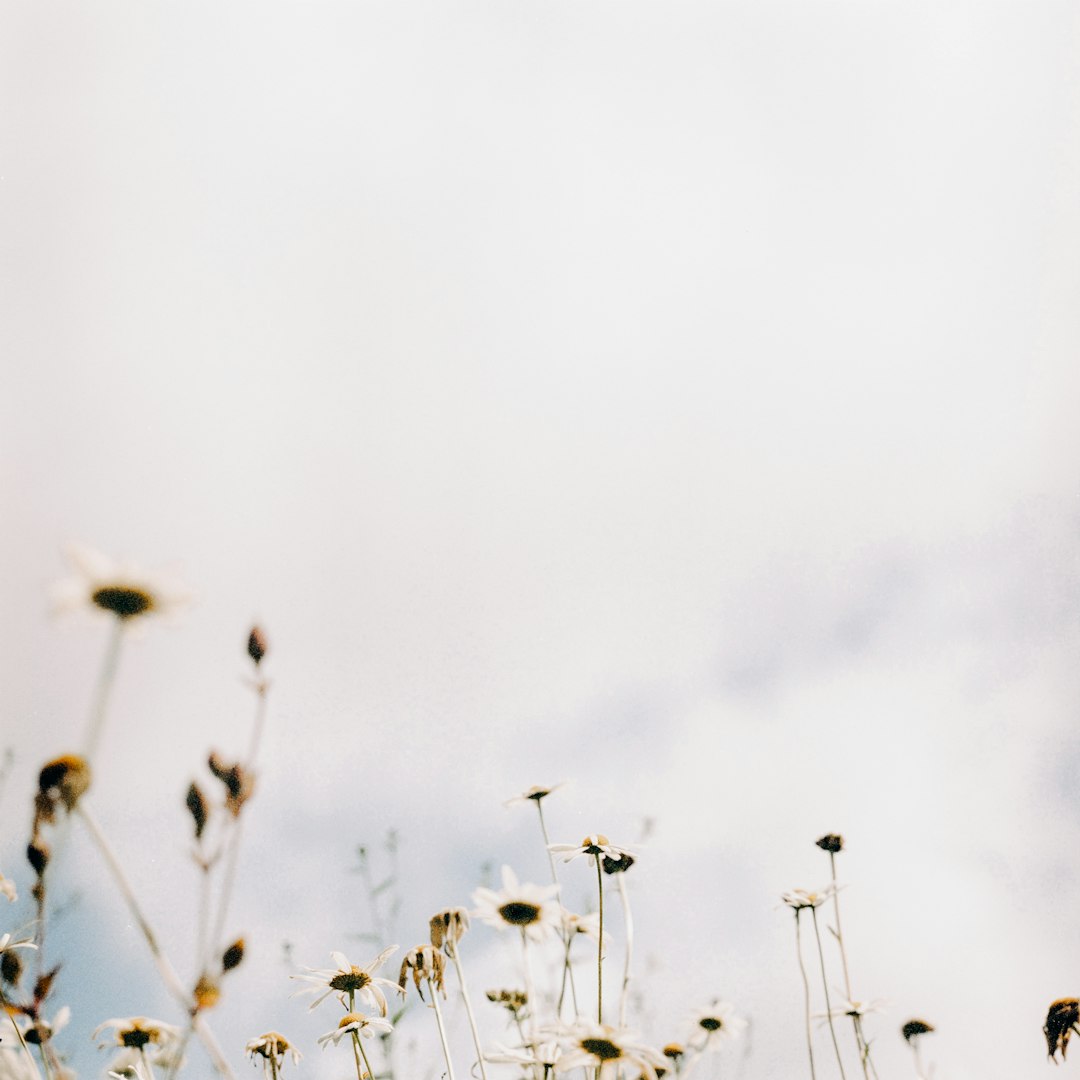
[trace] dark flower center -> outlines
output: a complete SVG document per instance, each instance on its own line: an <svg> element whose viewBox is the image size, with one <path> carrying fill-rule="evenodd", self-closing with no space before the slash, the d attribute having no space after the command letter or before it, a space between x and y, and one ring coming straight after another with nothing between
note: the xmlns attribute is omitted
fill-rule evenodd
<svg viewBox="0 0 1080 1080"><path fill-rule="evenodd" d="M347 992L357 992L370 982L370 976L364 972L354 970L350 972L337 974L330 980L328 985L335 990Z"/></svg>
<svg viewBox="0 0 1080 1080"><path fill-rule="evenodd" d="M512 901L505 904L498 909L500 915L508 923L521 926L529 925L538 921L541 913L539 906L521 901Z"/></svg>
<svg viewBox="0 0 1080 1080"><path fill-rule="evenodd" d="M147 1045L151 1040L151 1033L140 1029L133 1029L119 1033L123 1047L141 1048Z"/></svg>
<svg viewBox="0 0 1080 1080"><path fill-rule="evenodd" d="M586 1052L602 1061L619 1059L622 1055L621 1048L609 1040L600 1038L586 1038L581 1041L580 1045Z"/></svg>
<svg viewBox="0 0 1080 1080"><path fill-rule="evenodd" d="M715 1017L704 1017L699 1022L700 1027L707 1031L711 1032L716 1031L721 1029L723 1025L723 1021Z"/></svg>
<svg viewBox="0 0 1080 1080"><path fill-rule="evenodd" d="M137 588L121 586L104 586L94 591L91 598L96 605L115 614L120 618L124 619L139 615L153 607L153 596Z"/></svg>

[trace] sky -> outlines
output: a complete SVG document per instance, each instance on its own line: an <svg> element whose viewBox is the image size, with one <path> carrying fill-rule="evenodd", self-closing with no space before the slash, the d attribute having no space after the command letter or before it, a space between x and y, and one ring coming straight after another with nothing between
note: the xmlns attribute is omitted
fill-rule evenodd
<svg viewBox="0 0 1080 1080"><path fill-rule="evenodd" d="M23 925L31 882L22 857L36 768L80 741L108 628L50 611L50 583L70 574L66 546L75 542L182 577L195 598L185 611L125 643L91 799L179 967L188 959L196 893L182 795L211 748L241 754L253 712L243 645L253 620L267 629L270 707L232 914L250 949L211 1020L237 1061L244 1041L273 1026L304 1042L306 1075L337 1078L352 1066L312 1045L334 1018L290 999L289 973L367 951L371 917L355 867L355 847L401 833L401 947L423 941L431 912L469 899L504 863L542 884L548 869L531 808L502 804L530 784L568 782L548 802L553 841L602 832L642 851L631 874L642 1035L660 1042L715 995L751 1020L752 1039L719 1063L741 1079L807 1075L792 921L779 893L828 879L817 836L842 832L841 898L856 997L885 999L869 1026L882 1078L914 1075L898 1026L918 1014L938 1028L925 1046L938 1080L1037 1077L1048 1070L1040 1027L1051 999L1079 994L1077 647L1080 643L1076 479L1080 263L1078 18L1074 4L1049 2L465 3L3 3L0 73L0 313L6 378L0 408L3 579L0 732L16 756L0 794L0 867L25 897L0 932ZM104 1067L88 1032L112 1015L177 1016L91 847L73 828L57 889L80 897L56 931L73 1018L62 1045L85 1076ZM513 978L505 941L476 927L476 983ZM412 1016L420 1070L438 1053L426 1016ZM568 898L594 903L581 861L564 868Z"/></svg>

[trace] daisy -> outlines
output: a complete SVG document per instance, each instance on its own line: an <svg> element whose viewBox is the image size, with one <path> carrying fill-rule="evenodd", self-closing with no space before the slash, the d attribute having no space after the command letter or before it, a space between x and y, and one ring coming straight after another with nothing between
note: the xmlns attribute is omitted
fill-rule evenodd
<svg viewBox="0 0 1080 1080"><path fill-rule="evenodd" d="M596 1069L596 1080L617 1076L622 1069L629 1065L638 1069L647 1080L657 1080L657 1068L664 1068L664 1059L658 1051L634 1042L631 1033L606 1025L584 1022L580 1022L572 1027L569 1033L559 1040L563 1053L556 1066L560 1073L579 1067Z"/></svg>
<svg viewBox="0 0 1080 1080"><path fill-rule="evenodd" d="M829 884L821 889L814 891L803 889L795 889L787 891L781 894L782 902L796 911L811 908L818 908L834 895L838 888L835 884Z"/></svg>
<svg viewBox="0 0 1080 1080"><path fill-rule="evenodd" d="M518 929L526 936L539 941L558 928L560 921L560 906L555 898L559 892L558 885L544 886L520 883L510 867L504 866L501 873L503 886L501 892L479 887L473 894L473 901L477 905L474 914L489 924L499 929L510 927Z"/></svg>
<svg viewBox="0 0 1080 1080"><path fill-rule="evenodd" d="M842 999L831 1011L831 1017L836 1018L849 1017L860 1020L868 1014L881 1012L884 1002L876 999L866 1002ZM821 1013L815 1014L815 1018L823 1021L827 1020L830 1014Z"/></svg>
<svg viewBox="0 0 1080 1080"><path fill-rule="evenodd" d="M305 969L309 974L292 976L292 978L313 984L296 992L295 996L312 993L319 995L308 1008L313 1009L328 997L335 994L344 1005L348 996L350 1005L354 998L378 1008L382 1016L387 1016L388 1007L382 986L397 992L398 988L393 981L373 975L397 949L397 945L387 948L365 966L359 967L351 964L345 955L339 952L332 952L331 957L338 966L336 969Z"/></svg>
<svg viewBox="0 0 1080 1080"><path fill-rule="evenodd" d="M428 980L432 987L432 992L441 991L445 1000L447 995L443 984L445 965L442 954L432 945L426 944L414 947L405 954L401 965L398 984L398 988L404 997L407 978L411 969L416 988L423 1000L422 979Z"/></svg>
<svg viewBox="0 0 1080 1080"><path fill-rule="evenodd" d="M534 1048L527 1045L516 1048L497 1046L495 1052L486 1053L483 1058L489 1063L514 1064L531 1069L540 1066L546 1075L557 1068L557 1064L562 1051L557 1042L548 1041L541 1043Z"/></svg>
<svg viewBox="0 0 1080 1080"><path fill-rule="evenodd" d="M595 866L597 857L601 857L605 863L611 862L618 868L622 867L624 860L629 859L631 864L636 857L634 853L610 843L608 837L602 834L594 834L585 837L579 844L551 844L547 847L552 853L564 855L564 863L583 855L588 855L590 864Z"/></svg>
<svg viewBox="0 0 1080 1080"><path fill-rule="evenodd" d="M539 803L550 794L564 786L563 782L552 785L539 785L531 787L517 795L505 801L503 805L508 806L530 802Z"/></svg>
<svg viewBox="0 0 1080 1080"><path fill-rule="evenodd" d="M91 1038L97 1038L104 1030L112 1028L115 1032L115 1045L127 1048L142 1050L150 1043L165 1051L179 1041L181 1036L179 1028L162 1021L140 1016L135 1017L110 1019L99 1025L92 1033ZM109 1045L103 1042L101 1046Z"/></svg>
<svg viewBox="0 0 1080 1080"><path fill-rule="evenodd" d="M324 1049L331 1041L336 1046L342 1039L355 1033L368 1039L377 1033L381 1035L388 1034L394 1029L390 1021L380 1018L375 1018L354 1012L345 1014L339 1022L338 1027L332 1031L318 1037L317 1041Z"/></svg>
<svg viewBox="0 0 1080 1080"><path fill-rule="evenodd" d="M264 1058L265 1073L276 1077L278 1069L283 1066L286 1055L291 1057L294 1064L298 1064L302 1055L283 1035L275 1031L269 1031L251 1040L245 1045L245 1051L254 1061L257 1056Z"/></svg>
<svg viewBox="0 0 1080 1080"><path fill-rule="evenodd" d="M190 598L189 591L168 574L147 572L133 564L116 562L88 547L72 545L67 554L76 574L55 584L53 591L54 603L58 611L83 611L112 614L123 624L147 614L171 614L186 604Z"/></svg>
<svg viewBox="0 0 1080 1080"><path fill-rule="evenodd" d="M72 1012L68 1006L62 1006L50 1022L39 1016L37 1020L32 1022L23 1033L26 1042L33 1045L40 1045L48 1041L69 1023Z"/></svg>
<svg viewBox="0 0 1080 1080"><path fill-rule="evenodd" d="M702 1050L707 1045L714 1045L736 1038L747 1026L747 1022L733 1014L733 1006L725 1002L716 1002L695 1014L693 1020L696 1030L705 1033L701 1046Z"/></svg>
<svg viewBox="0 0 1080 1080"><path fill-rule="evenodd" d="M561 920L564 933L568 939L578 934L583 934L595 942L600 942L599 912L595 912L581 916L564 908L561 911Z"/></svg>

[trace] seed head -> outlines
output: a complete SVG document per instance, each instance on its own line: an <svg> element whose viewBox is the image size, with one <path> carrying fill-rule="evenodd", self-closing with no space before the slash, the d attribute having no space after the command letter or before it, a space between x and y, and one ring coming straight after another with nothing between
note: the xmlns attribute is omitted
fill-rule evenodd
<svg viewBox="0 0 1080 1080"><path fill-rule="evenodd" d="M815 842L818 847L827 852L832 853L837 853L843 850L844 846L844 841L842 835L829 833L821 837Z"/></svg>
<svg viewBox="0 0 1080 1080"><path fill-rule="evenodd" d="M252 794L254 783L254 776L239 763L227 765L216 752L212 752L208 760L208 766L212 774L224 784L226 789L226 807L234 816L238 816L243 805Z"/></svg>
<svg viewBox="0 0 1080 1080"><path fill-rule="evenodd" d="M460 907L444 909L433 916L430 921L430 936L432 945L437 949L442 949L449 957L455 954L457 944L469 927L469 916L467 910Z"/></svg>
<svg viewBox="0 0 1080 1080"><path fill-rule="evenodd" d="M47 763L42 769L39 775L39 793L54 803L58 798L69 812L74 809L79 799L90 786L91 776L89 763L79 755L64 755Z"/></svg>
<svg viewBox="0 0 1080 1080"><path fill-rule="evenodd" d="M209 813L209 805L203 793L196 783L192 782L188 790L185 801L194 823L196 840L200 840L208 821Z"/></svg>
<svg viewBox="0 0 1080 1080"><path fill-rule="evenodd" d="M245 943L243 938L239 938L225 950L222 956L222 971L227 972L239 966L244 958L245 950Z"/></svg>
<svg viewBox="0 0 1080 1080"><path fill-rule="evenodd" d="M266 655L268 645L264 633L260 627L254 626L250 631L247 644L247 652L257 667Z"/></svg>
<svg viewBox="0 0 1080 1080"><path fill-rule="evenodd" d="M50 855L50 850L47 844L39 837L34 837L28 846L26 853L28 861L39 878L43 875L48 863Z"/></svg>
<svg viewBox="0 0 1080 1080"><path fill-rule="evenodd" d="M12 950L4 950L0 955L0 977L7 984L13 987L17 985L21 977L23 968L22 961L18 954Z"/></svg>
<svg viewBox="0 0 1080 1080"><path fill-rule="evenodd" d="M1055 1001L1050 1005L1043 1031L1048 1047L1048 1056L1056 1062L1056 1053L1060 1050L1063 1060L1065 1060L1068 1043L1072 1033L1077 1030L1080 1023L1080 1000L1073 998L1063 998Z"/></svg>
<svg viewBox="0 0 1080 1080"><path fill-rule="evenodd" d="M434 989L443 993L444 999L447 995L443 985L445 963L441 953L431 944L417 945L406 953L401 966L398 983L400 989L404 991L409 971L411 969L415 985L423 1001L422 982L423 978L429 980Z"/></svg>

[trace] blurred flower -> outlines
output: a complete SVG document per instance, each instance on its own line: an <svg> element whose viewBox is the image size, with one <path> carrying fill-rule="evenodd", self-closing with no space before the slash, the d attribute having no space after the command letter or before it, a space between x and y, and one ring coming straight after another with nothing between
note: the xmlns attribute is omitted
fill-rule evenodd
<svg viewBox="0 0 1080 1080"><path fill-rule="evenodd" d="M662 1055L676 1062L685 1055L685 1045L673 1042L665 1045L662 1049Z"/></svg>
<svg viewBox="0 0 1080 1080"><path fill-rule="evenodd" d="M784 892L781 896L782 902L797 911L809 908L816 908L820 906L833 896L837 889L834 885L830 884L819 890L813 891L802 889L795 889Z"/></svg>
<svg viewBox="0 0 1080 1080"><path fill-rule="evenodd" d="M1066 998L1055 1001L1050 1005L1043 1031L1047 1042L1049 1058L1056 1061L1056 1054L1059 1050L1065 1061L1068 1042L1073 1032L1080 1032L1080 1000L1073 998Z"/></svg>
<svg viewBox="0 0 1080 1080"><path fill-rule="evenodd" d="M474 914L489 924L501 929L512 927L521 931L534 940L541 940L560 924L560 906L554 898L559 890L557 885L545 886L519 883L517 877L509 867L503 866L502 871L503 890L499 891L483 888L477 889L472 896L476 906Z"/></svg>
<svg viewBox="0 0 1080 1080"><path fill-rule="evenodd" d="M509 806L517 804L523 804L531 801L538 803L552 793L562 787L562 783L551 785L540 785L531 787L525 791L505 801L503 806Z"/></svg>
<svg viewBox="0 0 1080 1080"><path fill-rule="evenodd" d="M529 1045L513 1048L498 1046L495 1051L483 1054L484 1060L491 1063L514 1064L530 1069L541 1068L546 1076L550 1071L557 1070L560 1056L562 1052L558 1043L551 1041L539 1043L535 1048Z"/></svg>
<svg viewBox="0 0 1080 1080"><path fill-rule="evenodd" d="M935 1030L933 1026L924 1020L915 1018L908 1021L901 1026L901 1034L906 1041L910 1042L917 1037ZM1078 1006L1076 999L1065 999L1054 1003L1051 1007L1051 1014L1057 1006L1071 1003L1074 1009Z"/></svg>
<svg viewBox="0 0 1080 1080"><path fill-rule="evenodd" d="M115 1045L141 1050L149 1044L165 1049L178 1042L180 1038L180 1032L178 1028L165 1022L140 1016L135 1017L111 1019L100 1024L92 1033L91 1037L96 1038L107 1029L114 1029L116 1037Z"/></svg>
<svg viewBox="0 0 1080 1080"><path fill-rule="evenodd" d="M345 1013L336 1029L318 1037L317 1041L324 1049L328 1043L333 1042L336 1046L341 1039L354 1033L369 1038L375 1033L388 1034L393 1030L393 1025L387 1020L379 1018L372 1018L356 1012Z"/></svg>
<svg viewBox="0 0 1080 1080"><path fill-rule="evenodd" d="M563 908L561 912L561 918L564 934L568 936L582 934L595 941L600 942L599 912L584 915L580 915ZM606 941L608 936L605 931L604 937Z"/></svg>
<svg viewBox="0 0 1080 1080"><path fill-rule="evenodd" d="M694 1014L693 1021L697 1029L705 1033L705 1042L711 1046L736 1038L747 1026L746 1021L734 1015L732 1005L725 1002L716 1002Z"/></svg>
<svg viewBox="0 0 1080 1080"><path fill-rule="evenodd" d="M559 1073L579 1067L596 1069L595 1080L617 1076L625 1066L637 1067L648 1080L656 1080L658 1068L663 1068L664 1059L656 1050L636 1043L629 1032L606 1025L588 1022L579 1022L571 1027L570 1031L558 1041L564 1052L558 1063Z"/></svg>
<svg viewBox="0 0 1080 1080"><path fill-rule="evenodd" d="M588 835L578 844L551 844L547 847L552 853L564 855L564 861L568 862L582 855L587 855L591 865L595 865L598 855L619 864L628 857L631 866L635 857L633 853L610 843L609 839L603 834Z"/></svg>
<svg viewBox="0 0 1080 1080"><path fill-rule="evenodd" d="M842 835L829 833L815 841L816 846L827 852L835 854L843 850L844 846L844 841Z"/></svg>
<svg viewBox="0 0 1080 1080"><path fill-rule="evenodd" d="M253 1060L258 1056L262 1057L266 1066L266 1072L272 1075L276 1075L276 1070L283 1066L286 1055L291 1056L294 1064L298 1064L302 1056L300 1052L281 1034L275 1031L269 1031L249 1041L245 1047L245 1051ZM273 1069L269 1067L272 1061Z"/></svg>
<svg viewBox="0 0 1080 1080"><path fill-rule="evenodd" d="M423 944L410 949L405 955L401 965L398 983L399 990L404 994L408 974L411 969L415 985L423 1001L422 980L427 978L433 987L433 991L442 991L444 998L447 996L443 983L445 965L441 954L432 944Z"/></svg>
<svg viewBox="0 0 1080 1080"><path fill-rule="evenodd" d="M817 1013L814 1018L824 1022L831 1018L834 1019L846 1017L860 1019L869 1014L881 1012L883 1001L875 1000L866 1002L851 1000L842 1000L828 1013Z"/></svg>
<svg viewBox="0 0 1080 1080"><path fill-rule="evenodd" d="M266 654L268 647L267 640L264 633L259 626L255 626L250 630L247 646L248 654L255 664L259 665Z"/></svg>
<svg viewBox="0 0 1080 1080"><path fill-rule="evenodd" d="M618 858L613 858L608 855L601 856L601 863L604 873L611 875L628 871L634 865L636 861L635 857L627 852L625 852Z"/></svg>
<svg viewBox="0 0 1080 1080"><path fill-rule="evenodd" d="M429 922L431 942L436 949L441 948L449 956L453 956L458 942L470 926L468 911L462 907L444 909L433 916Z"/></svg>
<svg viewBox="0 0 1080 1080"><path fill-rule="evenodd" d="M5 933L0 938L0 953L20 948L25 948L36 949L37 945L31 939L25 939L13 942L11 933Z"/></svg>
<svg viewBox="0 0 1080 1080"><path fill-rule="evenodd" d="M69 1023L72 1012L68 1006L63 1006L57 1012L51 1022L40 1016L31 1022L23 1033L23 1037L28 1044L39 1045L48 1041Z"/></svg>
<svg viewBox="0 0 1080 1080"><path fill-rule="evenodd" d="M116 562L88 547L71 545L67 553L76 575L57 582L52 589L55 608L59 611L83 610L108 613L126 623L148 613L171 614L190 601L190 592L171 576L163 573L150 573L132 564Z"/></svg>
<svg viewBox="0 0 1080 1080"><path fill-rule="evenodd" d="M485 995L490 1002L501 1005L517 1018L528 1004L528 998L526 992L522 990L498 989L500 990L488 990Z"/></svg>
<svg viewBox="0 0 1080 1080"><path fill-rule="evenodd" d="M13 882L5 877L0 872L0 895L4 896L11 902L16 902L18 898L16 888Z"/></svg>
<svg viewBox="0 0 1080 1080"><path fill-rule="evenodd" d="M373 975L397 949L396 945L387 948L365 966L359 967L351 964L345 955L339 952L332 952L331 957L339 967L335 969L304 969L310 974L290 976L294 979L314 984L298 991L293 996L311 993L319 995L308 1008L313 1009L328 997L336 994L341 1003L346 1003L350 995L379 1009L381 1015L385 1017L388 1011L386 998L380 986L384 986L396 992L398 988L393 981Z"/></svg>
<svg viewBox="0 0 1080 1080"><path fill-rule="evenodd" d="M47 762L40 771L38 783L41 799L38 804L38 819L53 821L55 808L58 799L70 811L74 809L79 799L89 788L91 781L91 769L85 758L74 754L67 754ZM50 805L46 808L42 800L47 800Z"/></svg>

